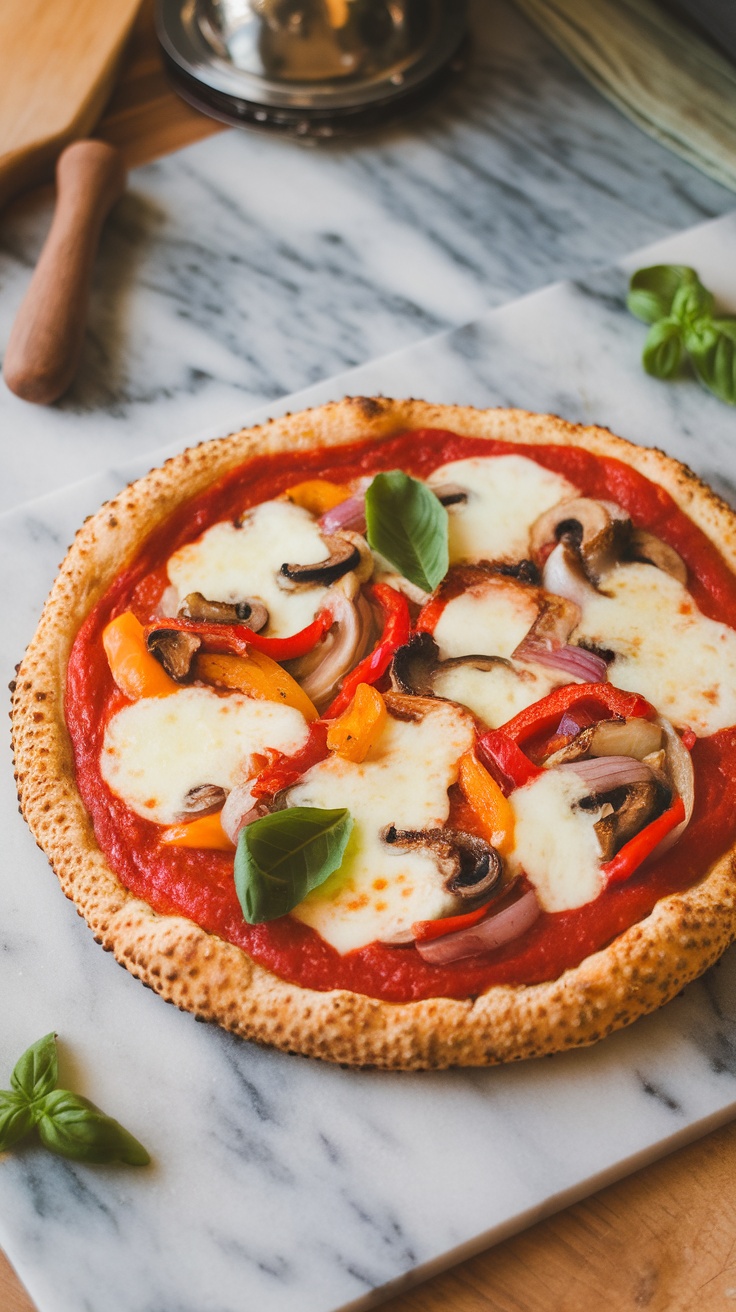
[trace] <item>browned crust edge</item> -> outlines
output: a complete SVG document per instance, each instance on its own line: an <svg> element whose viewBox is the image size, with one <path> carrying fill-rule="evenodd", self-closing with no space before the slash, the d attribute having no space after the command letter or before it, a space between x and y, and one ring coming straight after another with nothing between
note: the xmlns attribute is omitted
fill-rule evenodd
<svg viewBox="0 0 736 1312"><path fill-rule="evenodd" d="M434 999L404 1004L387 1003L347 991L316 992L284 982L236 948L181 917L159 916L122 886L104 858L75 785L72 754L63 711L65 675L70 647L80 624L153 527L188 498L254 455L344 444L370 436L378 441L409 427L442 427L463 435L525 443L546 442L577 445L621 459L661 485L717 545L736 572L736 514L686 467L658 450L638 447L603 430L516 410L488 410L359 396L279 420L186 450L125 489L80 528L45 606L39 626L19 669L13 696L13 735L18 793L22 812L62 884L99 941L127 969L169 1001L246 1038L290 1051L345 1064L407 1070L465 1065L490 1065L588 1045L660 1006L711 965L736 937L736 856L727 852L694 889L662 899L646 919L554 982L529 986L494 986L475 1000Z"/></svg>

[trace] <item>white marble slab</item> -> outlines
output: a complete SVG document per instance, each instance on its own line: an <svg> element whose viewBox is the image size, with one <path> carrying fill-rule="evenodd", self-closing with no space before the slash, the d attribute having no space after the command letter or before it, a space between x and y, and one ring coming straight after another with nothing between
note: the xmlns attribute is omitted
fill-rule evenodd
<svg viewBox="0 0 736 1312"><path fill-rule="evenodd" d="M96 272L88 339L78 381L65 401L47 411L16 400L0 382L1 510L203 427L214 435L237 426L250 408L407 345L557 279L609 263L624 252L732 208L733 196L643 135L603 100L506 0L472 0L474 47L468 74L447 99L413 121L356 144L317 149L253 134L226 133L132 173L129 189L106 228ZM48 225L50 200L26 200L0 215L0 355Z"/></svg>
<svg viewBox="0 0 736 1312"><path fill-rule="evenodd" d="M498 1070L409 1075L353 1073L251 1047L166 1006L102 953L67 902L17 814L7 767L0 780L4 848L0 879L0 1086L23 1047L53 1027L61 1034L64 1069L77 1087L122 1121L149 1146L155 1165L149 1170L79 1167L50 1158L33 1146L0 1161L0 1239L42 1312L331 1312L368 1307L387 1293L520 1228L729 1119L736 1109L736 951L659 1013L589 1050ZM487 314L474 323L328 381L271 408L280 410L353 392L381 391L479 403L514 402L608 424L626 436L667 446L730 494L736 486L736 414L688 380L670 386L648 379L637 365L644 330L623 308L626 274L615 268L574 283L562 284ZM0 516L0 558L5 602L0 661L9 678L65 546L81 519L137 471L128 464ZM729 309L736 309L736 214L627 258L626 268L663 259L693 262Z"/></svg>

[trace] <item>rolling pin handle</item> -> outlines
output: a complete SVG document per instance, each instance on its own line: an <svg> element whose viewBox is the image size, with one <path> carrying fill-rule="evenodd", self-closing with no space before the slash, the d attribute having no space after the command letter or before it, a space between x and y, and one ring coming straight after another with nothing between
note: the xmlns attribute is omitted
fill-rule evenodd
<svg viewBox="0 0 736 1312"><path fill-rule="evenodd" d="M7 386L20 398L40 404L51 404L69 388L77 369L85 331L91 273L104 220L125 187L126 176L121 155L117 148L102 141L88 140L75 142L63 151L56 165L57 201L51 228L13 326L2 367Z"/></svg>

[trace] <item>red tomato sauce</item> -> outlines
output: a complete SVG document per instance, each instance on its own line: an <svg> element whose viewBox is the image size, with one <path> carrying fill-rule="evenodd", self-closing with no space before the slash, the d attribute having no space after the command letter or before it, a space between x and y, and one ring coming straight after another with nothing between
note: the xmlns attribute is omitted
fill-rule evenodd
<svg viewBox="0 0 736 1312"><path fill-rule="evenodd" d="M442 967L425 964L413 946L389 947L376 943L341 956L312 929L289 916L257 927L245 923L234 889L232 856L219 852L161 846L158 826L135 815L106 785L99 770L105 725L126 701L112 680L100 637L109 619L131 607L142 622L150 621L167 582L165 564L172 552L219 520L232 517L314 475L341 482L397 466L421 478L448 461L480 455L522 454L569 479L585 495L617 501L629 511L636 525L650 529L680 552L688 567L690 592L703 613L736 628L736 581L717 549L664 490L622 462L573 447L549 445L523 446L463 437L441 430L405 432L379 445L369 441L334 449L260 457L237 469L180 508L149 537L131 567L120 575L86 620L73 645L68 669L66 715L74 750L78 787L93 821L98 844L124 885L162 914L181 914L240 948L282 978L316 990L344 988L396 1003L436 996L462 998L478 995L494 983L530 984L555 978L647 915L661 896L691 887L736 839L736 808L732 799L736 768L736 726L696 742L693 752L697 798L691 823L673 852L656 862L648 862L627 882L610 887L593 902L567 913L544 913L523 937L486 956Z"/></svg>

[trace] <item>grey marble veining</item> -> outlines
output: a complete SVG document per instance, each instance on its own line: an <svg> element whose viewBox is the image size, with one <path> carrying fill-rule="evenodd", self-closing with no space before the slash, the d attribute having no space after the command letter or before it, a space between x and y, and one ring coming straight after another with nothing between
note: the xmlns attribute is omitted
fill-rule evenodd
<svg viewBox="0 0 736 1312"><path fill-rule="evenodd" d="M0 1160L0 1239L43 1312L359 1312L380 1297L529 1223L727 1120L736 1111L736 950L663 1010L588 1050L495 1070L406 1075L347 1071L255 1048L164 1005L95 946L16 813L10 771L0 776L4 847L0 876L0 1086L23 1047L53 1027L62 1035L62 1076L122 1121L150 1148L155 1164L147 1171L73 1166L28 1148ZM736 415L687 378L672 387L647 378L637 364L644 330L623 308L627 268L660 260L692 262L730 310L736 310L736 213L636 253L622 265L523 298L456 330L321 383L268 408L285 409L357 392L412 393L437 400L520 403L610 425L629 438L663 445L730 491L736 486ZM0 651L1 676L10 677L65 546L83 517L148 463L140 458L0 516L0 557L5 605Z"/></svg>
<svg viewBox="0 0 736 1312"><path fill-rule="evenodd" d="M471 11L474 46L467 76L444 100L410 122L358 143L314 150L270 137L229 132L131 173L129 189L106 228L96 274L88 338L78 381L66 399L48 411L19 402L0 383L1 509L201 429L213 435L237 426L252 405L282 397L368 359L396 350L555 279L608 263L623 252L728 209L734 197L644 136L598 96L507 0L474 0ZM49 199L23 201L0 216L0 353L49 222Z"/></svg>

